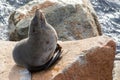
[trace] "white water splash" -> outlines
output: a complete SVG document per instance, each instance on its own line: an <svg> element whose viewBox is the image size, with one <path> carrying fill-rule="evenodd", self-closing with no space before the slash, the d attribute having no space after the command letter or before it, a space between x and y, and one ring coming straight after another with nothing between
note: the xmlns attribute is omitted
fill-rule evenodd
<svg viewBox="0 0 120 80"><path fill-rule="evenodd" d="M8 33L7 35L8 31L8 20L9 16L11 13L12 12L16 9L20 7L21 6L22 6L28 2L33 0L0 0L0 40L8 40Z"/></svg>
<svg viewBox="0 0 120 80"><path fill-rule="evenodd" d="M93 5L94 8L98 16L100 24L101 24L102 28L102 30L103 34L107 35L113 38L114 38L115 42L116 40L117 46L117 53L120 53L120 0L90 0Z"/></svg>

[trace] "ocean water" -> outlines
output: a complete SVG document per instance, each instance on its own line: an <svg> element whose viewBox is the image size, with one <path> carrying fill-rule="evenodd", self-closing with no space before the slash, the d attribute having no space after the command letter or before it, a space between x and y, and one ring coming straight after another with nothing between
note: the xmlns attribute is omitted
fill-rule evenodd
<svg viewBox="0 0 120 80"><path fill-rule="evenodd" d="M13 11L21 6L22 6L29 2L29 1L33 1L31 0L0 0L0 40L8 40L8 33L7 35L8 31L7 28L8 24L8 20L9 16L11 13Z"/></svg>
<svg viewBox="0 0 120 80"><path fill-rule="evenodd" d="M115 42L116 40L117 46L117 53L120 53L120 0L90 0L96 12L99 19L99 21L102 27L102 30L103 34L107 35L113 38L114 38ZM0 40L8 40L7 30L8 22L8 18L11 12L18 8L19 8L19 7L24 5L30 1L33 1L31 0L0 0Z"/></svg>
<svg viewBox="0 0 120 80"><path fill-rule="evenodd" d="M99 21L102 27L102 30L103 34L107 35L113 38L114 38L115 42L116 40L117 46L117 53L120 53L120 0L90 0L96 12L99 19Z"/></svg>

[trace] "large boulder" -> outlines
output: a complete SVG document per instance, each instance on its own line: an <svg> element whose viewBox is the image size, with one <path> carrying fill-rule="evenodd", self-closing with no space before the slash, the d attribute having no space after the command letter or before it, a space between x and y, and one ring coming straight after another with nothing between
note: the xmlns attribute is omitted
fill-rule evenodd
<svg viewBox="0 0 120 80"><path fill-rule="evenodd" d="M115 58L114 65L113 76L113 80L120 80L120 53L116 55Z"/></svg>
<svg viewBox="0 0 120 80"><path fill-rule="evenodd" d="M28 32L28 28L32 18L34 14L36 9L41 9L44 13L47 19L48 23L50 23L56 30L58 34L59 40L76 40L81 39L88 38L100 35L102 34L101 31L100 25L98 21L97 17L93 8L89 0L55 0L33 0L24 6L18 9L10 15L9 20L9 30L10 40L16 40L14 41L20 40L27 37Z"/></svg>
<svg viewBox="0 0 120 80"><path fill-rule="evenodd" d="M59 42L63 49L63 52L61 57L60 60L57 61L56 64L51 67L47 70L35 73L32 73L32 80L112 80L112 73L114 61L115 54L116 48L115 42L110 38L105 36L99 36L101 37L96 37L87 39L72 41ZM16 66L12 58L12 52L13 48L16 43L17 42L1 41L0 42L0 46L1 44L0 51L0 63L1 61L0 68L0 80L30 80L30 73L24 68Z"/></svg>

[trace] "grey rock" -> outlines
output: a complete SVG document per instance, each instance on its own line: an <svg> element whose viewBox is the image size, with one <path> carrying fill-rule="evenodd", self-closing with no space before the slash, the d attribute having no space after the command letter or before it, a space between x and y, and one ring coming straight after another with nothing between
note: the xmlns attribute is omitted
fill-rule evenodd
<svg viewBox="0 0 120 80"><path fill-rule="evenodd" d="M11 14L9 20L9 30L10 40L16 40L14 41L20 40L27 37L29 24L33 16L36 9L41 9L44 13L49 24L51 24L56 30L57 31L59 40L75 40L87 38L101 35L102 34L101 29L101 27L99 23L95 12L89 0L58 0L52 1L54 0L47 0L49 1L44 0L38 1L39 0L34 0L25 5L26 6L21 7Z"/></svg>

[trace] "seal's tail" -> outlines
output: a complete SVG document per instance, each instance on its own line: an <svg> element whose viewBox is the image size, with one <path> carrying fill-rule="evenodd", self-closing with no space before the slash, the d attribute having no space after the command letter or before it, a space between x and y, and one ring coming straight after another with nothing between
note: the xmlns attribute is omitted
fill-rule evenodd
<svg viewBox="0 0 120 80"><path fill-rule="evenodd" d="M27 69L31 72L35 72L48 69L50 67L59 59L62 52L62 48L58 43L53 56L46 64L40 66L34 67L30 67Z"/></svg>

